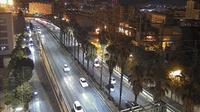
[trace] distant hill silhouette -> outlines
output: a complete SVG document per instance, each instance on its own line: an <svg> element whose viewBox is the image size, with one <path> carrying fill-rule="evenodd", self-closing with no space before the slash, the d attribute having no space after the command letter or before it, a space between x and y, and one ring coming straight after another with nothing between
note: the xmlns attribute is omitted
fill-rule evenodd
<svg viewBox="0 0 200 112"><path fill-rule="evenodd" d="M119 3L126 4L137 4L135 5L142 4L150 3L157 4L161 4L176 5L185 5L186 4L186 0L118 0L121 2Z"/></svg>

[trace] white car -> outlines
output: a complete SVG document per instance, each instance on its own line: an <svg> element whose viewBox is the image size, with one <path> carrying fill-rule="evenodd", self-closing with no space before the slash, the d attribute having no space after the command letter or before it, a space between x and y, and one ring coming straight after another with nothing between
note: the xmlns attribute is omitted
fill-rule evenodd
<svg viewBox="0 0 200 112"><path fill-rule="evenodd" d="M89 86L85 78L81 77L83 78L80 78L80 83L82 87L88 87Z"/></svg>
<svg viewBox="0 0 200 112"><path fill-rule="evenodd" d="M63 72L64 71L65 72L69 72L70 70L69 66L66 64L64 64Z"/></svg>
<svg viewBox="0 0 200 112"><path fill-rule="evenodd" d="M39 27L36 29L39 34L41 34L41 29Z"/></svg>
<svg viewBox="0 0 200 112"><path fill-rule="evenodd" d="M74 101L73 107L75 112L84 112L84 111L79 101Z"/></svg>
<svg viewBox="0 0 200 112"><path fill-rule="evenodd" d="M96 67L100 67L100 64L98 59L95 59L94 62L94 66Z"/></svg>
<svg viewBox="0 0 200 112"><path fill-rule="evenodd" d="M111 77L111 84L115 84L116 83L116 79L113 77Z"/></svg>

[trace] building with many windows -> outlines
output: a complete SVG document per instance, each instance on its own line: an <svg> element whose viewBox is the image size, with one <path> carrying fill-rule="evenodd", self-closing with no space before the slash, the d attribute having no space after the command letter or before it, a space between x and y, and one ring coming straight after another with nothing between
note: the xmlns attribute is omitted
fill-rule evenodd
<svg viewBox="0 0 200 112"><path fill-rule="evenodd" d="M13 17L12 13L6 12L0 12L0 55L6 55L10 54L12 50L14 47L14 43L15 41L13 35L14 37L13 21Z"/></svg>
<svg viewBox="0 0 200 112"><path fill-rule="evenodd" d="M197 0L187 0L186 10L185 17L186 15L186 19L199 19L200 14L198 13L200 12L199 7L199 2L198 4Z"/></svg>

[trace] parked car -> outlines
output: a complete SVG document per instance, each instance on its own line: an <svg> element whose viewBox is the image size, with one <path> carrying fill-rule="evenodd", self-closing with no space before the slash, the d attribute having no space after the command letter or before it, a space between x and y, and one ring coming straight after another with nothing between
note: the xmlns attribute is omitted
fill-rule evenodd
<svg viewBox="0 0 200 112"><path fill-rule="evenodd" d="M113 77L111 77L111 84L115 84L116 83L116 79Z"/></svg>

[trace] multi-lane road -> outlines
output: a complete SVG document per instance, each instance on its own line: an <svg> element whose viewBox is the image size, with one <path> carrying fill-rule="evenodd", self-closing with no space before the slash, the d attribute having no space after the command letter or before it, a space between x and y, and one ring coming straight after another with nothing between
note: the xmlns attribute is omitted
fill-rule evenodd
<svg viewBox="0 0 200 112"><path fill-rule="evenodd" d="M78 100L82 105L85 111L90 112L109 112L111 111L110 107L108 107L105 100L99 93L93 85L92 81L90 79L84 72L77 64L77 62L72 59L70 54L62 47L56 41L44 26L34 21L31 22L37 27L40 27L41 31L40 37L41 43L42 43L46 54L49 60L55 74L54 74L56 78L65 102L70 105L70 106L73 111L73 105L74 101ZM89 84L89 87L84 88L81 86L79 81L80 77L85 77ZM63 70L64 63L65 64L69 65L70 69L72 69L68 72L66 74Z"/></svg>
<svg viewBox="0 0 200 112"><path fill-rule="evenodd" d="M125 103L128 101L134 101L134 95L131 87L129 83L128 85L128 81L124 80L122 86L123 84L122 95L122 108L126 108ZM114 91L111 92L111 96L113 97L115 102L118 103L119 99L120 83L120 74L115 71L114 72L112 76L116 79L116 84L114 84ZM94 67L93 69L93 63L91 59L90 63L89 68L90 75L91 73L99 84L100 82L101 71L100 73L101 68L100 67L96 68ZM102 67L102 71L103 77L102 77L104 88L107 84L108 86L109 74L109 73L107 65L104 63ZM137 103L143 106L147 105L151 102L150 101L151 98L146 97L148 96L143 97L144 95L142 94L138 96L138 98ZM48 27L59 39L60 33L60 32L59 28L53 28L56 27L51 25L53 24L47 24L44 26ZM81 48L80 47L79 56L79 61L82 63L83 58L82 53L83 52ZM73 42L70 42L72 46L68 46L66 45L72 53L73 54L74 47L73 46ZM84 64L85 66L87 65L87 61L85 60Z"/></svg>

